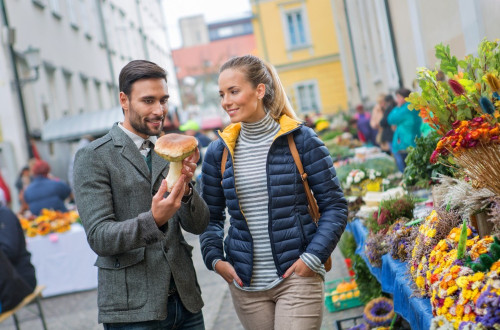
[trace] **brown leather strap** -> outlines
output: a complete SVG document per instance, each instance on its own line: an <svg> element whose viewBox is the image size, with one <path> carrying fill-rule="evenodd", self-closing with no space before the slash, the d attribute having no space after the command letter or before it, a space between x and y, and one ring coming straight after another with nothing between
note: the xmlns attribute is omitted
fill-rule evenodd
<svg viewBox="0 0 500 330"><path fill-rule="evenodd" d="M221 177L223 178L224 173L227 159L228 155L228 149L224 147L223 152L221 164Z"/></svg>
<svg viewBox="0 0 500 330"><path fill-rule="evenodd" d="M291 151L293 158L301 176L307 198L308 202L308 206L309 212L311 216L316 224L319 220L320 215L319 208L310 188L308 184L307 177L307 173L304 172L303 166L297 149L293 138L293 134L289 134L287 135L289 147Z"/></svg>

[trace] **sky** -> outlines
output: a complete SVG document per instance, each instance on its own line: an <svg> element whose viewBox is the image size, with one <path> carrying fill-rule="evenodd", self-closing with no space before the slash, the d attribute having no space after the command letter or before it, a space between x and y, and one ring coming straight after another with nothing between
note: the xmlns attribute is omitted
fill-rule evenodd
<svg viewBox="0 0 500 330"><path fill-rule="evenodd" d="M203 14L207 23L239 17L246 13L251 13L250 0L163 0L163 5L167 22L167 26L170 42L171 49L176 49L182 47L182 42L179 30L178 18L193 16Z"/></svg>

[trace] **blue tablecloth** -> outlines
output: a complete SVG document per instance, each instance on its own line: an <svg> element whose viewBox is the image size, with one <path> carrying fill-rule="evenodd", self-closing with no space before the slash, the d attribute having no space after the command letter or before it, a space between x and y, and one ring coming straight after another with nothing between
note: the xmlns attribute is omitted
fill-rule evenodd
<svg viewBox="0 0 500 330"><path fill-rule="evenodd" d="M357 244L356 253L360 255L365 261L371 272L381 284L383 291L393 295L394 310L409 322L412 329L428 330L433 316L430 300L421 298L411 297L413 291L410 286L410 279L407 273L407 264L398 260L394 260L389 254L383 255L382 260L382 267L372 267L367 258L364 252L364 245L368 232L359 219L356 219L348 224L347 228L353 235Z"/></svg>

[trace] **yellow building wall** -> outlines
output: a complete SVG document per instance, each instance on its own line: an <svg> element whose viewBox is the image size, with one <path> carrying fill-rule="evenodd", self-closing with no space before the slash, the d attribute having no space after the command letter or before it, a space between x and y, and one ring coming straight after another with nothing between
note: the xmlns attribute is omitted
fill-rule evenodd
<svg viewBox="0 0 500 330"><path fill-rule="evenodd" d="M320 112L323 114L334 114L347 108L347 96L340 62L331 63L287 71L280 71L279 75L294 109L300 114L298 110L299 106L294 86L298 83L310 80L316 80L319 88L321 107Z"/></svg>
<svg viewBox="0 0 500 330"><path fill-rule="evenodd" d="M331 0L258 0L252 2L252 9L256 18L253 21L254 34L256 39L258 56L268 60L272 64L277 67L281 80L295 109L299 109L295 94L294 85L303 81L316 80L318 84L320 102L322 107L321 112L325 114L332 114L347 108L347 94L340 60ZM305 7L307 30L310 42L309 47L293 50L287 49L285 33L287 27L283 25L282 12L287 10ZM318 61L321 64L310 64Z"/></svg>

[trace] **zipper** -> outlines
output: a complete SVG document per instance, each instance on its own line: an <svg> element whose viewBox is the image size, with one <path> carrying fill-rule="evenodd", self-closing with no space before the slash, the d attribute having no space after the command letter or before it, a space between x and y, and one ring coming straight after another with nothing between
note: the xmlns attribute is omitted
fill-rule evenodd
<svg viewBox="0 0 500 330"><path fill-rule="evenodd" d="M230 155L232 164L233 172L233 176L232 176L234 188L236 193L236 199L237 197L239 209L247 225L247 229L250 234L249 226L248 228L248 222L244 213L241 206L239 197L238 196L238 191L237 191L234 167L234 160L233 153L228 147L226 143L223 138L219 136L225 148L227 148ZM252 236L250 235L251 239L252 250L251 251L252 263L251 265L253 270L253 259L254 255L253 250L253 245L254 245ZM223 180L223 173L221 173L222 178ZM252 279L251 277L250 284L252 283ZM223 186L222 189L224 189Z"/></svg>
<svg viewBox="0 0 500 330"><path fill-rule="evenodd" d="M300 128L300 125L298 127L289 131L279 135L274 138L269 150L266 161L266 176L267 180L268 198L268 215L269 219L268 226L268 230L273 258L279 277L283 276L285 272L283 272L278 262L272 232L271 202L270 181L270 175L268 175L269 169L269 159L271 148L273 147L274 143L277 139L281 137L292 133Z"/></svg>

